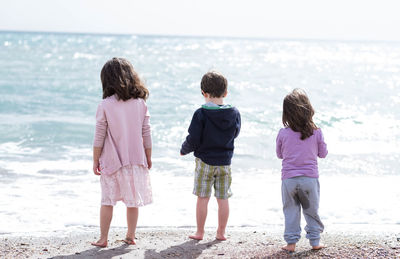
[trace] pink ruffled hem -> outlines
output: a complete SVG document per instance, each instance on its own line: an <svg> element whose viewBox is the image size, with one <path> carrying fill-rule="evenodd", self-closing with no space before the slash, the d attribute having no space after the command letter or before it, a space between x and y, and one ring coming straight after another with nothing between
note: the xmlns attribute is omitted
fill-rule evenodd
<svg viewBox="0 0 400 259"><path fill-rule="evenodd" d="M101 175L100 181L101 183L102 194L101 205L115 206L118 201L123 201L127 207L140 207L152 203L152 192L149 173L148 169L143 166L132 166L124 166L114 173L110 175Z"/></svg>

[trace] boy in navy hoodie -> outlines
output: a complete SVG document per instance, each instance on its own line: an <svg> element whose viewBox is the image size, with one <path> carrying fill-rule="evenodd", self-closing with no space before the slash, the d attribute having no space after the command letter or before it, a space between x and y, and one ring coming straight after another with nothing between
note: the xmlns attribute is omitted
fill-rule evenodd
<svg viewBox="0 0 400 259"><path fill-rule="evenodd" d="M232 196L230 187L232 179L230 166L234 148L234 139L238 136L241 125L241 120L239 111L230 105L223 104L223 99L227 94L227 81L225 77L217 72L208 72L203 77L201 81L201 90L205 100L205 104L195 112L188 130L189 134L182 146L180 151L181 155L185 155L193 151L196 158L195 177L193 194L198 195L196 210L197 232L188 238L198 240L202 240L204 235L204 228L207 215L207 209L213 186L218 204L218 227L216 237L217 240L226 240L225 231L229 215L229 205L228 198Z"/></svg>

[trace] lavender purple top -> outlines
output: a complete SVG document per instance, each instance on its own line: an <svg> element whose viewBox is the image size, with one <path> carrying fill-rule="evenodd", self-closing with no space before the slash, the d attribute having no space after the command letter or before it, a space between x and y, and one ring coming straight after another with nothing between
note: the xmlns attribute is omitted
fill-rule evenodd
<svg viewBox="0 0 400 259"><path fill-rule="evenodd" d="M327 146L324 140L321 129L314 130L314 134L306 139L301 141L300 136L300 132L296 132L289 128L284 128L279 131L276 141L276 153L278 158L282 159L282 180L298 176L304 176L316 178L319 178L318 169L317 157L325 158L328 153Z"/></svg>
<svg viewBox="0 0 400 259"><path fill-rule="evenodd" d="M99 160L101 172L105 174L111 174L115 172L123 166L132 165L142 165L148 167L144 149L151 148L152 144L150 125L149 120L150 116L145 101L140 98L126 100L128 101L119 100L113 95L102 100L97 109L96 118L96 126L93 147L103 147L101 155Z"/></svg>

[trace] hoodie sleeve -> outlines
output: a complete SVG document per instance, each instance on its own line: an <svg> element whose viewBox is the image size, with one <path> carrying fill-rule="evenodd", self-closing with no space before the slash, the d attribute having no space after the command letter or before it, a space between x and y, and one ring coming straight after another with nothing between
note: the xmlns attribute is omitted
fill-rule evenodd
<svg viewBox="0 0 400 259"><path fill-rule="evenodd" d="M238 110L237 111L236 126L235 138L239 135L241 127L241 116Z"/></svg>
<svg viewBox="0 0 400 259"><path fill-rule="evenodd" d="M193 151L194 151L200 146L202 134L204 126L204 125L201 114L200 115L200 110L197 110L194 114L190 125L188 130L189 134L186 138L186 139L182 145L180 152L183 155L185 155Z"/></svg>

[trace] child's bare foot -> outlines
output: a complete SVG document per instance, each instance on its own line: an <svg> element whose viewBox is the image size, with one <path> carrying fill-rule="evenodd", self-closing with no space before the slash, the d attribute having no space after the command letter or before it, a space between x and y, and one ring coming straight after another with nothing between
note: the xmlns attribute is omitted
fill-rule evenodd
<svg viewBox="0 0 400 259"><path fill-rule="evenodd" d="M223 241L227 240L227 239L224 234L226 234L224 232L220 233L222 232L217 231L216 238L218 241Z"/></svg>
<svg viewBox="0 0 400 259"><path fill-rule="evenodd" d="M196 232L195 235L190 235L189 237L190 239L199 240L203 240L204 233L202 233Z"/></svg>
<svg viewBox="0 0 400 259"><path fill-rule="evenodd" d="M326 247L325 245L321 244L317 246L312 246L312 250L319 250Z"/></svg>
<svg viewBox="0 0 400 259"><path fill-rule="evenodd" d="M134 242L134 238L127 237L123 240L122 240L125 244L130 245L136 245L135 240Z"/></svg>
<svg viewBox="0 0 400 259"><path fill-rule="evenodd" d="M295 243L293 244L288 244L285 246L281 248L284 250L290 252L294 252L295 250L296 245Z"/></svg>
<svg viewBox="0 0 400 259"><path fill-rule="evenodd" d="M217 233L216 240L221 241L225 241L228 239L223 235L218 235Z"/></svg>
<svg viewBox="0 0 400 259"><path fill-rule="evenodd" d="M107 247L107 239L101 238L96 242L92 242L91 245L104 248L105 247Z"/></svg>

